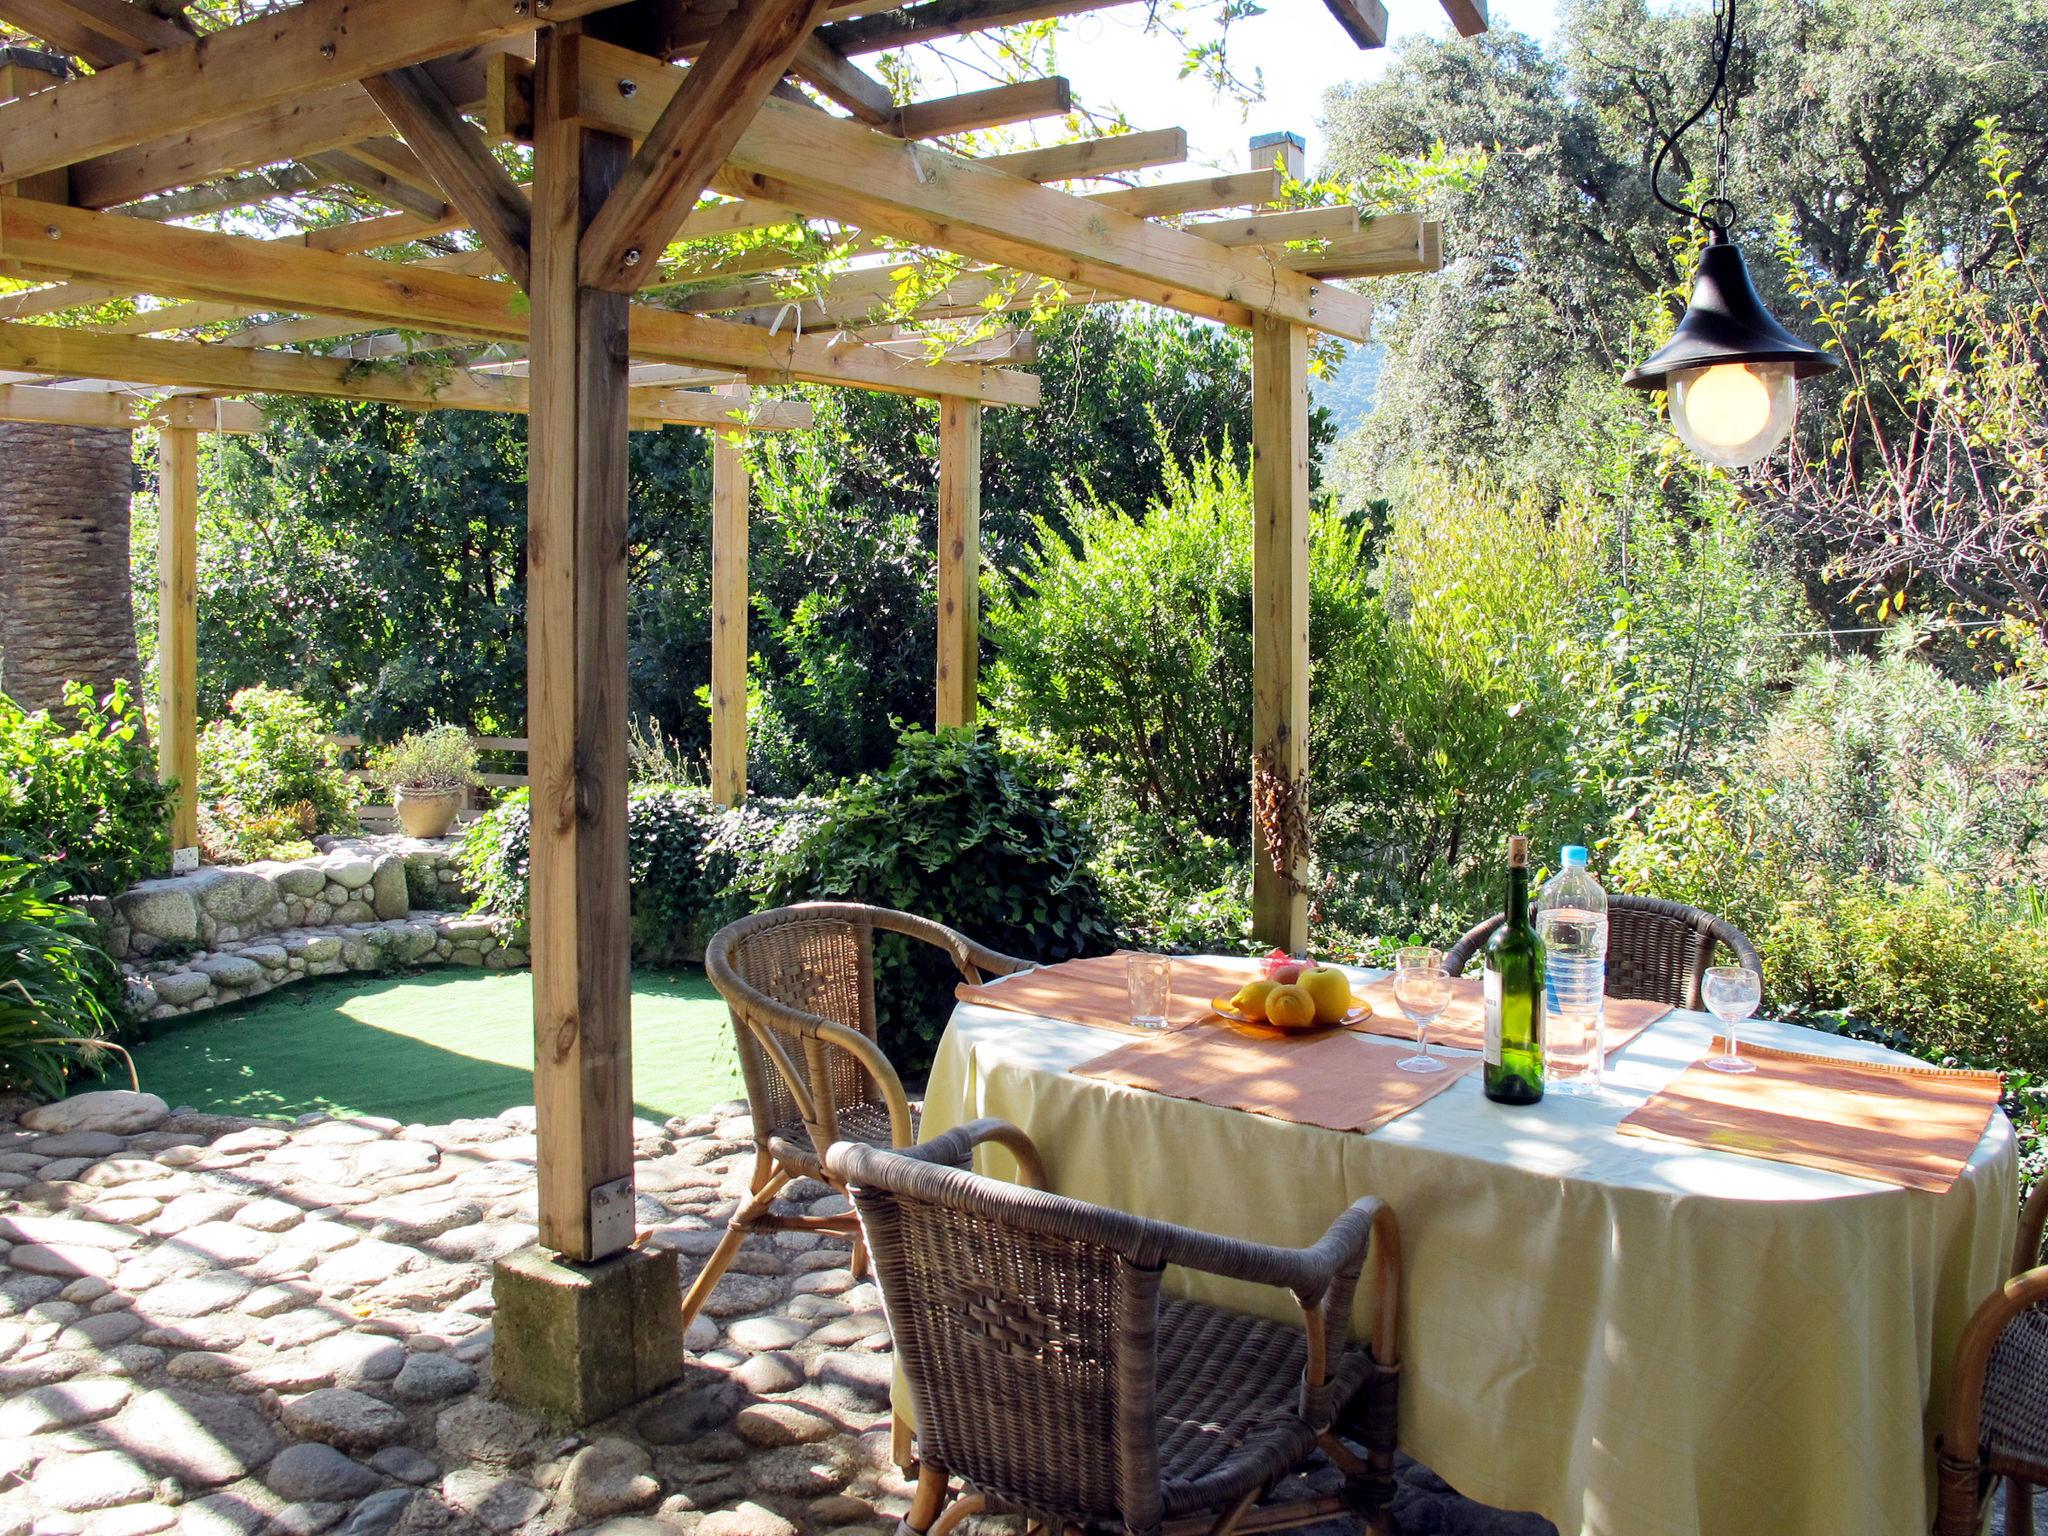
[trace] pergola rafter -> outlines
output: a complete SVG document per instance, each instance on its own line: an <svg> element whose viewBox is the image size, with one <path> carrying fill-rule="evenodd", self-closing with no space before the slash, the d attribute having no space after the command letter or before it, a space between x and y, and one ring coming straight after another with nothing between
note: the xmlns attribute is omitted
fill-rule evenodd
<svg viewBox="0 0 2048 1536"><path fill-rule="evenodd" d="M1255 743L1261 794L1298 795L1307 764L1307 362L1310 332L1369 339L1372 305L1338 279L1426 270L1441 261L1441 231L1412 215L1300 206L1299 140L1241 170L1138 185L1101 183L1184 159L1186 136L1168 128L974 159L928 141L1071 110L1064 79L1019 80L932 100L902 101L857 60L880 51L1098 8L1096 0L304 0L210 34L126 0L0 0L0 19L92 67L71 79L61 60L0 58L0 274L48 286L0 296L0 418L157 426L164 435L167 768L189 780L196 432L258 426L245 406L210 397L276 393L529 413L529 741L541 1244L572 1309L606 1291L641 1330L673 1329L674 1270L633 1240L624 818L626 441L631 429L683 422L714 431L712 772L721 797L745 789L745 432L803 428L809 407L752 394L753 386L799 381L901 392L939 400L939 724L971 723L977 702L980 412L1038 403L1027 343L987 328L1006 310L1130 298L1251 330L1254 339ZM501 1341L496 1388L591 1419L662 1383L675 1364L576 1323L552 1359ZM310 195L337 182L365 188L398 211L264 240L169 222ZM1306 932L1301 850L1259 832L1253 904L1262 936L1298 948ZM1326 0L1362 47L1383 42L1388 18L1377 0ZM535 1302L532 1264L501 1273L500 1320ZM955 316L978 322L953 355L929 356L930 331ZM1462 32L1485 25L1482 0L1442 0ZM137 300L158 306L108 319L92 306ZM940 258L959 269L936 285L922 276Z"/></svg>

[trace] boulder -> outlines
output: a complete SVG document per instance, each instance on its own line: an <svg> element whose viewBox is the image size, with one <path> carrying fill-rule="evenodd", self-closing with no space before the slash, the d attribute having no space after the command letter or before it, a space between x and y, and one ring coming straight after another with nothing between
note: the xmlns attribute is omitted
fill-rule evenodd
<svg viewBox="0 0 2048 1536"><path fill-rule="evenodd" d="M102 1090L78 1094L27 1110L19 1119L25 1129L45 1133L100 1132L128 1135L150 1130L168 1117L168 1107L163 1099L153 1094L122 1090Z"/></svg>
<svg viewBox="0 0 2048 1536"><path fill-rule="evenodd" d="M198 956L191 963L191 969L204 973L218 986L245 987L264 980L263 968L256 961L237 955L221 953Z"/></svg>
<svg viewBox="0 0 2048 1536"><path fill-rule="evenodd" d="M284 1404L281 1415L285 1427L294 1434L350 1451L371 1451L403 1438L408 1427L405 1415L395 1407L354 1389L332 1387L315 1390Z"/></svg>
<svg viewBox="0 0 2048 1536"><path fill-rule="evenodd" d="M651 1458L645 1449L624 1439L606 1438L584 1448L572 1457L559 1489L579 1517L595 1520L628 1513L654 1505L661 1496L661 1484L650 1475Z"/></svg>
<svg viewBox="0 0 2048 1536"><path fill-rule="evenodd" d="M377 917L382 920L403 919L409 910L409 895L403 858L395 854L387 854L375 860L370 884L372 905Z"/></svg>
<svg viewBox="0 0 2048 1536"><path fill-rule="evenodd" d="M241 925L266 916L277 903L278 889L263 873L242 869L208 869L184 878L197 888L195 893L203 910L220 924Z"/></svg>
<svg viewBox="0 0 2048 1536"><path fill-rule="evenodd" d="M264 1473L264 1481L280 1496L295 1501L337 1502L358 1499L379 1488L381 1480L375 1472L328 1445L311 1440L288 1447L274 1458Z"/></svg>
<svg viewBox="0 0 2048 1536"><path fill-rule="evenodd" d="M243 1478L267 1463L277 1448L273 1430L246 1397L211 1394L179 1387L150 1391L135 1399L115 1422L114 1438L158 1469L190 1485L213 1487Z"/></svg>
<svg viewBox="0 0 2048 1536"><path fill-rule="evenodd" d="M80 1455L48 1457L39 1465L31 1488L35 1498L56 1508L73 1512L93 1511L147 1500L153 1491L153 1482L133 1458L117 1450L99 1450ZM44 1522L38 1522L37 1530L44 1529Z"/></svg>
<svg viewBox="0 0 2048 1536"><path fill-rule="evenodd" d="M193 942L199 938L198 904L191 878L142 881L113 900L120 920L131 930L131 944L136 936L174 942Z"/></svg>
<svg viewBox="0 0 2048 1536"><path fill-rule="evenodd" d="M377 860L369 855L336 854L323 861L329 883L340 886L345 892L357 891L370 884L373 878Z"/></svg>
<svg viewBox="0 0 2048 1536"><path fill-rule="evenodd" d="M210 994L213 982L205 973L191 970L178 970L150 977L150 984L157 997L162 1003L177 1007L182 1007Z"/></svg>
<svg viewBox="0 0 2048 1536"><path fill-rule="evenodd" d="M296 863L279 867L273 877L278 888L285 895L302 899L317 897L325 887L327 880L325 870L314 864Z"/></svg>

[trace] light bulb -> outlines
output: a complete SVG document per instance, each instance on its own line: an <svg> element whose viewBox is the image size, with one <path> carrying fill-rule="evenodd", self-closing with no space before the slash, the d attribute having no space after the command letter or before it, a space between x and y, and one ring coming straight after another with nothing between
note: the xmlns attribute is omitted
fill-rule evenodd
<svg viewBox="0 0 2048 1536"><path fill-rule="evenodd" d="M1790 363L1726 363L1677 371L1670 376L1670 408L1674 429L1682 441L1703 460L1727 468L1743 468L1761 461L1788 437L1796 415L1796 383Z"/></svg>

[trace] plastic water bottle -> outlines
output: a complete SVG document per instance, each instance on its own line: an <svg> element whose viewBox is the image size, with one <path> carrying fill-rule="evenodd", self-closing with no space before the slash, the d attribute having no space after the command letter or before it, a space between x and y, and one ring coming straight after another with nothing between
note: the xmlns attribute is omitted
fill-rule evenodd
<svg viewBox="0 0 2048 1536"><path fill-rule="evenodd" d="M1567 1094L1592 1092L1600 1086L1604 1062L1604 1003L1608 920L1606 893L1588 871L1588 853L1585 847L1573 845L1561 849L1561 871L1543 886L1537 898L1536 928L1546 953L1547 1072L1554 1090Z"/></svg>

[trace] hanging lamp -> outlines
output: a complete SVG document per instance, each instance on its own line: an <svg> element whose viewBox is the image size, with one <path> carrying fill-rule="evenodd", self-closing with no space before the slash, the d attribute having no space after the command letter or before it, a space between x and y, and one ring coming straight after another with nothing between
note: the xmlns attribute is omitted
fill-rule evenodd
<svg viewBox="0 0 2048 1536"><path fill-rule="evenodd" d="M1664 141L1651 170L1651 191L1661 205L1703 227L1707 235L1687 307L1668 343L1623 376L1623 384L1646 391L1667 390L1673 429L1700 459L1727 468L1742 468L1759 462L1787 439L1796 418L1797 381L1840 366L1831 353L1792 334L1771 315L1755 289L1740 251L1727 234L1737 212L1725 196L1731 107L1728 69L1735 39L1735 0L1717 0L1715 15L1715 77L1705 102ZM1669 200L1659 185L1664 166L1685 133L1718 105L1717 195L1694 207Z"/></svg>

